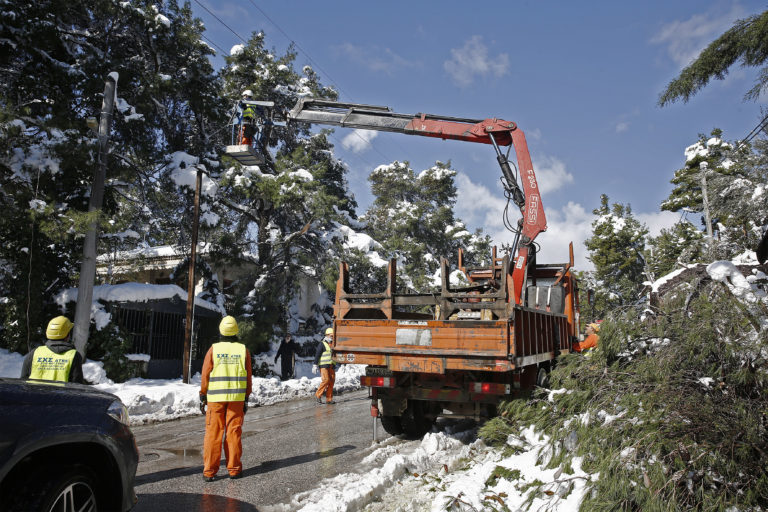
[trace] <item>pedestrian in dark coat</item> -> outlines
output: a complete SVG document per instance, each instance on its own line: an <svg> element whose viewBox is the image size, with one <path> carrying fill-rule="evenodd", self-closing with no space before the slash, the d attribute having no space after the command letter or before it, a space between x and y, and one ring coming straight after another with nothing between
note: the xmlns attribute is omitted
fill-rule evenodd
<svg viewBox="0 0 768 512"><path fill-rule="evenodd" d="M277 363L277 359L281 357L281 380L287 380L294 377L295 363L295 354L298 349L298 345L292 340L292 336L290 334L286 334L285 338L281 342L276 355L274 359L274 363Z"/></svg>

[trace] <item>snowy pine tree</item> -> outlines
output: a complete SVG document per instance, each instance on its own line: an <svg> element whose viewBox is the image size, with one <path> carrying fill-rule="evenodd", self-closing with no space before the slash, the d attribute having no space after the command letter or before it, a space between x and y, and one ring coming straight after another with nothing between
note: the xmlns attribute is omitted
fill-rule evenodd
<svg viewBox="0 0 768 512"><path fill-rule="evenodd" d="M634 218L630 206L617 203L609 206L609 197L603 193L600 207L592 211L598 217L592 222L593 235L584 242L590 254L588 258L595 266L594 276L595 284L597 318L603 317L610 309L634 303L638 298L645 275L645 261L643 255L645 248L645 237L648 232L647 228Z"/></svg>
<svg viewBox="0 0 768 512"><path fill-rule="evenodd" d="M388 258L395 258L398 262L398 276L407 288L413 290L427 290L439 287L440 258L445 257L454 262L459 248L465 248L468 264L477 264L490 258L490 239L479 230L473 234L468 232L463 222L455 217L453 209L456 200L455 171L447 164L440 162L416 175L408 163L396 161L389 165L383 165L374 170L368 178L375 200L363 218L372 237L381 243Z"/></svg>

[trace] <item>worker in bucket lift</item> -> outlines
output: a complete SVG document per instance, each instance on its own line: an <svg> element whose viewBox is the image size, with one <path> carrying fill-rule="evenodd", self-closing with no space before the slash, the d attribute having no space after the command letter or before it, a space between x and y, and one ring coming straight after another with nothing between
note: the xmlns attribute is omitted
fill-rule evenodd
<svg viewBox="0 0 768 512"><path fill-rule="evenodd" d="M326 404L333 404L337 403L333 399L333 388L335 380L335 373L334 364L332 358L333 328L330 327L326 329L324 337L316 352L314 363L312 370L314 374L318 374L318 366L320 369L322 380L320 385L315 393L317 404L323 404L322 396L325 392L326 398Z"/></svg>
<svg viewBox="0 0 768 512"><path fill-rule="evenodd" d="M253 92L250 90L245 90L242 94L242 101L238 104L240 129L239 130L239 144L252 145L254 136L256 132L256 110L254 106L246 103L253 100Z"/></svg>
<svg viewBox="0 0 768 512"><path fill-rule="evenodd" d="M230 480L242 477L242 444L241 440L243 420L248 408L248 398L252 390L252 378L251 355L244 345L238 340L238 327L235 317L227 316L220 321L220 341L213 344L206 354L201 372L200 409L206 416L206 425L204 441L204 462L203 479L207 482L212 482L219 470L222 442L225 432L224 448L226 463Z"/></svg>
<svg viewBox="0 0 768 512"><path fill-rule="evenodd" d="M596 349L599 341L599 337L598 333L600 329L600 323L589 323L586 329L586 337L583 341L574 343L574 350L577 352L584 352L592 349Z"/></svg>

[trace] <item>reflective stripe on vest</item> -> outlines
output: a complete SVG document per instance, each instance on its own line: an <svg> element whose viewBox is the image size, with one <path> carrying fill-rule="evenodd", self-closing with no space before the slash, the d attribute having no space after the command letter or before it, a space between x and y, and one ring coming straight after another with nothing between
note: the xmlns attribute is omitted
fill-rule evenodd
<svg viewBox="0 0 768 512"><path fill-rule="evenodd" d="M60 354L53 351L46 346L40 346L35 350L32 361L29 379L35 379L66 382L69 380L70 371L77 351L72 349Z"/></svg>
<svg viewBox="0 0 768 512"><path fill-rule="evenodd" d="M225 402L244 401L246 397L247 382L246 359L246 348L242 343L228 342L219 342L212 345L213 367L210 375L207 396L208 402Z"/></svg>
<svg viewBox="0 0 768 512"><path fill-rule="evenodd" d="M320 366L327 365L331 365L333 361L332 360L332 354L330 345L324 340L322 342L326 350L322 354L320 360Z"/></svg>

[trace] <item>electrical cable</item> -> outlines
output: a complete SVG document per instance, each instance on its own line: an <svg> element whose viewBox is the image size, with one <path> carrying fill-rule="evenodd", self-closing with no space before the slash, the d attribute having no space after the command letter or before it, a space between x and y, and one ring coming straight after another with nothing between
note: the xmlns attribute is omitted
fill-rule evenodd
<svg viewBox="0 0 768 512"><path fill-rule="evenodd" d="M212 45L223 54L226 54L227 52L208 37L201 33L201 37L204 39Z"/></svg>
<svg viewBox="0 0 768 512"><path fill-rule="evenodd" d="M242 41L247 44L247 41L228 25L225 23L217 16L198 0L193 0L207 12L228 29L237 37Z"/></svg>
<svg viewBox="0 0 768 512"><path fill-rule="evenodd" d="M755 128L754 128L740 141L739 146L745 143L750 141L764 129L768 126L768 114L766 114L758 124Z"/></svg>
<svg viewBox="0 0 768 512"><path fill-rule="evenodd" d="M348 96L328 72L321 68L303 48L297 43L258 6L251 0L250 0L256 9L291 42L306 56L310 63L328 77L331 82L339 92L341 92ZM247 44L247 41L231 27L224 22L203 4L198 0L194 1L199 5L215 19L242 41ZM362 137L359 132L353 130L353 134L382 157L386 161L394 161L383 153L369 141ZM209 38L200 34L216 48L224 54L228 53L224 49ZM345 145L340 141L342 147ZM359 159L359 155L356 155Z"/></svg>
<svg viewBox="0 0 768 512"><path fill-rule="evenodd" d="M337 88L340 92L351 98L351 96L344 92L336 82L330 75L330 74L317 64L305 50L266 14L253 0L248 0L270 23L282 33L284 37L296 45L297 49L306 56L310 63L328 77L328 78Z"/></svg>
<svg viewBox="0 0 768 512"><path fill-rule="evenodd" d="M324 74L340 93L349 98L351 102L355 102L352 96L342 89L338 82L313 59L306 50L305 50L291 37L273 20L252 0L248 0L275 28L303 54L304 54L313 67L317 69ZM353 130L353 134L357 137L386 160L391 161L395 161L383 153L369 141L362 137L357 130Z"/></svg>
<svg viewBox="0 0 768 512"><path fill-rule="evenodd" d="M302 46L292 38L273 20L252 0L248 1L289 41L294 44L299 51L304 54L309 62L317 69L327 77L340 93L346 95L352 102L353 99L333 78L330 74L317 63ZM519 231L515 229L513 223L508 219L509 202L511 197L506 191L507 187L504 187L507 200L507 204L504 211L504 224L507 229L519 237ZM215 19L242 41L247 44L246 40L205 6L198 0L194 1L199 5ZM382 157L386 161L396 161L383 153L369 141L362 137L356 129L352 133ZM376 168L357 154L352 152L353 155L360 160L371 169ZM226 53L221 47L206 37L215 47ZM330 137L338 141L343 148L344 144L335 137ZM360 185L362 184L356 179L349 180ZM515 169L516 179L518 176L518 171L515 165ZM351 174L347 174L347 179L351 179ZM512 149L509 146L507 153Z"/></svg>

